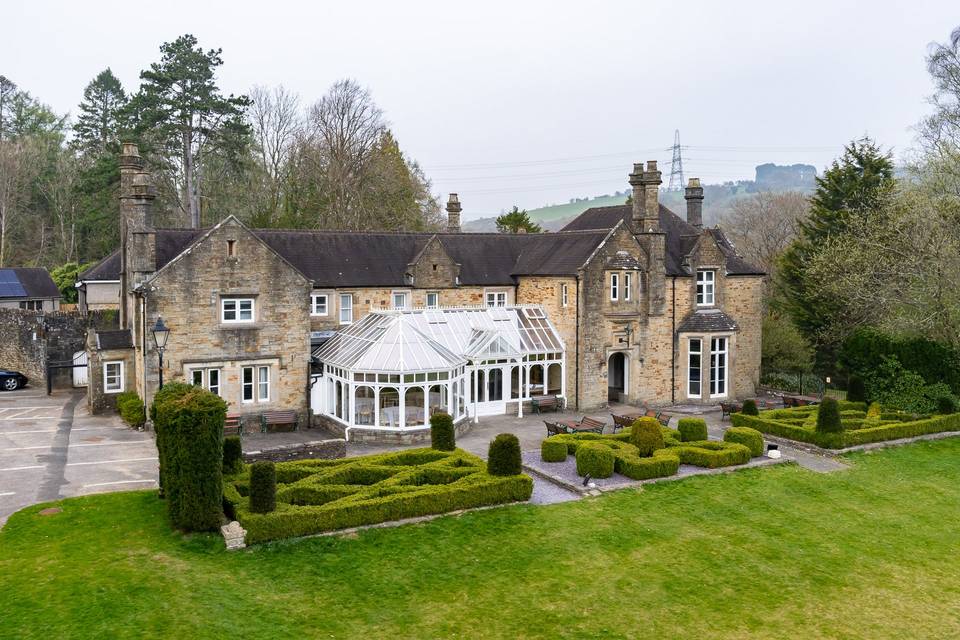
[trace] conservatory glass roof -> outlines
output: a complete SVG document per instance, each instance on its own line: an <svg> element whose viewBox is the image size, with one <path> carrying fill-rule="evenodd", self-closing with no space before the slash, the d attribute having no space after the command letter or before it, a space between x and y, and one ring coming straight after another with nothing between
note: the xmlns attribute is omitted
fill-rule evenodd
<svg viewBox="0 0 960 640"><path fill-rule="evenodd" d="M373 311L358 322L341 331L314 352L315 357L326 364L359 371L401 372L450 369L466 364L468 360L490 358L515 358L538 353L563 353L564 346L561 338L540 307L516 306L512 307L473 307L465 308Z"/></svg>

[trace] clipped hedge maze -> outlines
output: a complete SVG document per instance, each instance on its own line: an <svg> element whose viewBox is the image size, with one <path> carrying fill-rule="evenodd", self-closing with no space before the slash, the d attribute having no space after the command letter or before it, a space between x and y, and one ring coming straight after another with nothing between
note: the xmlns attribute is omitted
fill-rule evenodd
<svg viewBox="0 0 960 640"><path fill-rule="evenodd" d="M224 497L228 509L247 531L246 542L250 544L420 516L438 514L469 508L529 500L534 482L526 475L495 476L488 474L483 460L462 450L440 451L428 448L336 460L303 460L276 464L276 509L268 513L253 513L250 508L250 467L246 465L241 473L225 478Z"/></svg>
<svg viewBox="0 0 960 640"><path fill-rule="evenodd" d="M886 410L875 404L867 408L863 402L839 402L840 431L826 432L817 429L818 406L808 406L762 411L758 417L735 413L730 418L735 427L748 427L767 434L816 445L823 448L837 449L864 444L950 431L960 431L960 414L925 416L916 416L902 412Z"/></svg>

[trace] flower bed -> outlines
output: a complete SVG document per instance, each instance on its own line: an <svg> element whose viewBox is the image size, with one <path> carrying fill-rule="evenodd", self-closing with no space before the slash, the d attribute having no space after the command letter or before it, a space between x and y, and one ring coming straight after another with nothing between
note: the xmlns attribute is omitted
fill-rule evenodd
<svg viewBox="0 0 960 640"><path fill-rule="evenodd" d="M749 447L733 442L705 441L681 442L679 433L673 429L661 428L665 447L655 450L651 456L641 456L636 446L630 443L630 431L612 435L602 435L591 433L565 434L552 436L544 440L544 444L553 443L566 443L568 454L576 456L578 448L587 443L609 447L613 451L615 472L634 480L644 480L675 475L681 463L708 468L716 468L747 463L752 458ZM551 454L546 461L562 461ZM546 446L542 450L553 452L553 446Z"/></svg>
<svg viewBox="0 0 960 640"><path fill-rule="evenodd" d="M865 444L942 432L960 430L960 414L925 416L916 416L900 412L882 410L877 406L872 406L869 410L861 403L840 403L842 431L831 433L817 432L816 425L818 406L808 406L764 411L758 416L749 416L737 413L730 416L734 427L749 427L768 434L831 449L838 449Z"/></svg>
<svg viewBox="0 0 960 640"><path fill-rule="evenodd" d="M250 544L420 516L438 514L469 508L528 500L532 492L532 479L525 475L495 476L488 474L483 460L462 450L440 451L429 449L415 449L400 452L333 460L303 460L276 464L276 509L268 513L251 513L249 506L250 472L248 465L237 475L224 478L224 501L227 509L247 531L246 542Z"/></svg>

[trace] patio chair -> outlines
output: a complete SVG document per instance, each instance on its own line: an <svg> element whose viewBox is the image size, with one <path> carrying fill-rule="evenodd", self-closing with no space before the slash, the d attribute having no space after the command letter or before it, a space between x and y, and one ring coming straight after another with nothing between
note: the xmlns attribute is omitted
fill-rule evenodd
<svg viewBox="0 0 960 640"><path fill-rule="evenodd" d="M544 421L548 433L548 437L556 435L568 434L567 428L560 424L548 421Z"/></svg>
<svg viewBox="0 0 960 640"><path fill-rule="evenodd" d="M618 415L611 413L613 421L613 433L617 433L623 429L631 427L635 419L627 416Z"/></svg>

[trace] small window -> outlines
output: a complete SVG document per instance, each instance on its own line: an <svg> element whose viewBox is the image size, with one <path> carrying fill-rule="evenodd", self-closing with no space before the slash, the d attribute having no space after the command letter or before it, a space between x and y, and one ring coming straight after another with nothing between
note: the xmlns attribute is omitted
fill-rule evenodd
<svg viewBox="0 0 960 640"><path fill-rule="evenodd" d="M124 361L106 361L103 366L104 370L103 374L104 380L104 393L110 394L121 393L124 389Z"/></svg>
<svg viewBox="0 0 960 640"><path fill-rule="evenodd" d="M433 271L437 271L438 269L438 265L433 263L432 268Z"/></svg>
<svg viewBox="0 0 960 640"><path fill-rule="evenodd" d="M254 319L254 300L249 298L225 298L221 300L221 320L225 323L231 323L252 322Z"/></svg>
<svg viewBox="0 0 960 640"><path fill-rule="evenodd" d="M438 308L439 304L439 294L436 292L428 292L426 295L426 307L430 309L434 309Z"/></svg>
<svg viewBox="0 0 960 640"><path fill-rule="evenodd" d="M311 294L311 316L328 316L328 298L326 294Z"/></svg>
<svg viewBox="0 0 960 640"><path fill-rule="evenodd" d="M242 367L242 402L253 402L254 396L254 367Z"/></svg>
<svg viewBox="0 0 960 640"><path fill-rule="evenodd" d="M626 301L631 301L632 274L631 273L624 273L623 299Z"/></svg>
<svg viewBox="0 0 960 640"><path fill-rule="evenodd" d="M561 286L561 307L568 307L569 299L568 284L564 283Z"/></svg>
<svg viewBox="0 0 960 640"><path fill-rule="evenodd" d="M711 270L698 270L697 274L696 295L696 304L699 306L710 306L715 304L715 271Z"/></svg>
<svg viewBox="0 0 960 640"><path fill-rule="evenodd" d="M702 377L701 373L702 351L702 343L700 338L689 339L688 348L688 397L693 398L701 398L701 393Z"/></svg>
<svg viewBox="0 0 960 640"><path fill-rule="evenodd" d="M227 253L228 257L236 257L236 241L232 239L227 240Z"/></svg>
<svg viewBox="0 0 960 640"><path fill-rule="evenodd" d="M38 311L42 310L43 301L39 300L30 300L26 301L21 301L18 308L26 310Z"/></svg>
<svg viewBox="0 0 960 640"><path fill-rule="evenodd" d="M507 303L507 293L503 290L498 292L487 292L485 298L487 307L504 307Z"/></svg>
<svg viewBox="0 0 960 640"><path fill-rule="evenodd" d="M206 389L218 396L220 395L220 370L215 368L209 369L194 369L190 371L191 379L191 383L196 386Z"/></svg>
<svg viewBox="0 0 960 640"><path fill-rule="evenodd" d="M611 273L610 284L610 301L617 301L619 298L619 273Z"/></svg>
<svg viewBox="0 0 960 640"><path fill-rule="evenodd" d="M258 392L257 397L260 402L267 402L270 398L270 368L267 366L260 366L258 369Z"/></svg>
<svg viewBox="0 0 960 640"><path fill-rule="evenodd" d="M402 310L407 308L407 292L392 292L392 308L395 309Z"/></svg>
<svg viewBox="0 0 960 640"><path fill-rule="evenodd" d="M339 319L341 324L351 324L353 321L353 317L352 306L353 298L352 294L341 294L339 300L340 300Z"/></svg>

